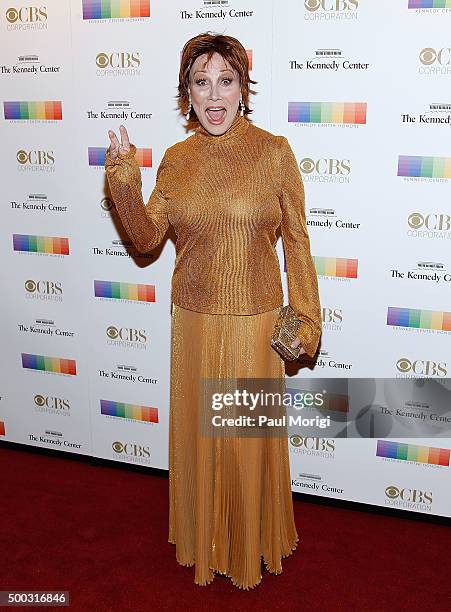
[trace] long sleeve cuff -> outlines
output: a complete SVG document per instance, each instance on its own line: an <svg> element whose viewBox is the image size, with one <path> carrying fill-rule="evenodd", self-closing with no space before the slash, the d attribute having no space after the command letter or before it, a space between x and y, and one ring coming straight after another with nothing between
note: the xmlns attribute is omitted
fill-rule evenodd
<svg viewBox="0 0 451 612"><path fill-rule="evenodd" d="M128 152L119 153L113 161L108 147L105 158L105 169L112 198L115 204L116 210L128 235L139 252L147 253L157 246L162 240L169 226L167 211L167 199L164 195L168 184L170 166L164 157L157 171L156 183L146 205L143 200L141 170L135 156L136 146L130 143L130 148Z"/></svg>
<svg viewBox="0 0 451 612"><path fill-rule="evenodd" d="M317 328L317 326L313 326L301 320L301 324L298 331L297 336L301 341L301 345L309 356L313 358L317 351L322 330Z"/></svg>

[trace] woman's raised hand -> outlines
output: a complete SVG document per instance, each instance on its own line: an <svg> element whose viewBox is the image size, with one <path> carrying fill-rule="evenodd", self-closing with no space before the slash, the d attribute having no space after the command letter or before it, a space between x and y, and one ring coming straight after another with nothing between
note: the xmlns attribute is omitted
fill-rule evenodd
<svg viewBox="0 0 451 612"><path fill-rule="evenodd" d="M122 124L119 129L121 138L121 142L120 143L115 133L111 130L107 131L110 139L110 148L109 146L111 160L113 160L117 158L118 153L128 153L130 149L130 143L127 131L125 127Z"/></svg>

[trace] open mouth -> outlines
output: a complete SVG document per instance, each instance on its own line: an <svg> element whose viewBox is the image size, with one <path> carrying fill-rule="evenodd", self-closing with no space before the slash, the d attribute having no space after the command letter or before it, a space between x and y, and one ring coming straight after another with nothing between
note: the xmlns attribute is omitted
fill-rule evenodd
<svg viewBox="0 0 451 612"><path fill-rule="evenodd" d="M225 117L226 113L226 109L221 106L211 106L206 109L206 113L208 120L212 123L217 124L222 123Z"/></svg>

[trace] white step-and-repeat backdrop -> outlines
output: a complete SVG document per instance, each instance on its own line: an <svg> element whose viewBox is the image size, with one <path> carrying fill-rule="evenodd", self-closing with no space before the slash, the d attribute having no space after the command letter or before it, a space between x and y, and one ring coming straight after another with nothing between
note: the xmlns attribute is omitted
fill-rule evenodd
<svg viewBox="0 0 451 612"><path fill-rule="evenodd" d="M187 39L206 30L237 36L248 51L258 94L251 99L256 125L287 137L298 158L306 189L306 211L323 307L323 337L318 359L287 375L287 384L306 378L423 377L445 380L451 364L451 220L450 197L451 161L451 0L67 0L27 1L1 0L0 41L2 212L0 249L3 315L0 321L2 342L0 439L167 469L170 335L170 289L175 250L170 237L154 254L136 254L118 220L107 189L104 167L109 128L116 131L123 122L137 147L146 201L154 184L156 170L166 148L187 136L175 111L180 50ZM292 490L451 517L450 439L417 436L409 438L290 436ZM420 405L401 401L396 417L406 425L422 420L433 426L451 426L450 413L437 415L428 401ZM286 293L282 243L277 244Z"/></svg>

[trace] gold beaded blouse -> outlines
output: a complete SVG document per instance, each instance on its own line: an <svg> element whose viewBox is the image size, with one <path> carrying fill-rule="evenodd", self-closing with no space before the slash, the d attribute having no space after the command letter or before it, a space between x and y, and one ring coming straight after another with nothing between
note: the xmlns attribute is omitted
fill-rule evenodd
<svg viewBox="0 0 451 612"><path fill-rule="evenodd" d="M144 253L154 249L162 240L170 223L176 234L176 258L171 287L171 298L174 303L187 309L214 314L253 314L271 310L284 304L279 262L276 251L276 230L280 225L287 272L288 300L301 322L298 335L307 354L313 356L317 349L321 333L321 310L316 272L310 250L310 242L306 224L304 187L297 161L286 137L275 135L251 123L247 118L237 114L228 130L220 136L211 135L201 124L190 137L169 147L165 152L157 171L155 186L146 205L143 200L140 168L135 156L136 146L130 143L129 153L120 153L113 161L107 148L105 167L110 191L123 226L137 250Z"/></svg>

